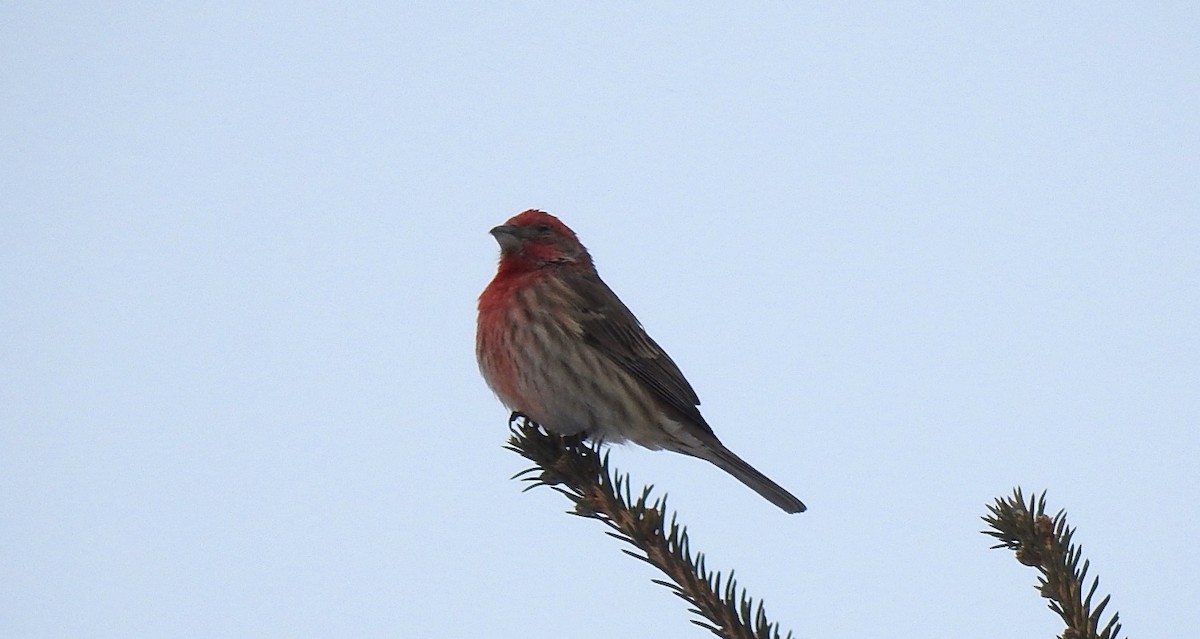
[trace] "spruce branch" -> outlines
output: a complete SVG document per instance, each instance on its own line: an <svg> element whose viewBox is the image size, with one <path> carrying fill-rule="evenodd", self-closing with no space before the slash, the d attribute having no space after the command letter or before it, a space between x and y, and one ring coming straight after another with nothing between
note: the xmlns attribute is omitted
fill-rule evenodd
<svg viewBox="0 0 1200 639"><path fill-rule="evenodd" d="M993 548L1011 548L1020 563L1037 568L1040 574L1037 587L1042 597L1050 599L1049 608L1059 615L1067 625L1060 639L1117 639L1121 628L1116 611L1098 633L1100 619L1111 597L1106 595L1093 609L1092 603L1100 578L1094 577L1084 597L1084 588L1089 562L1084 559L1081 567L1082 549L1071 541L1076 530L1067 525L1065 511L1061 510L1052 518L1046 514L1046 492L1026 503L1019 486L1010 498L997 498L994 504L987 506L992 514L981 518L992 528L981 532L1000 540Z"/></svg>
<svg viewBox="0 0 1200 639"><path fill-rule="evenodd" d="M506 447L537 465L513 476L531 484L525 490L547 485L574 502L572 514L601 521L610 528L607 534L633 546L637 550L623 549L624 553L650 564L666 575L670 580L652 579L690 604L690 611L703 618L690 621L726 639L780 639L778 624L768 622L762 602L755 602L738 583L731 572L727 578L706 568L704 553L692 554L687 530L678 522L675 513L666 518L666 497L650 499L653 486L644 487L635 498L627 475L611 474L607 452L601 455L597 445L590 445L578 437L565 437L548 432L520 413L513 413L510 422L511 436Z"/></svg>

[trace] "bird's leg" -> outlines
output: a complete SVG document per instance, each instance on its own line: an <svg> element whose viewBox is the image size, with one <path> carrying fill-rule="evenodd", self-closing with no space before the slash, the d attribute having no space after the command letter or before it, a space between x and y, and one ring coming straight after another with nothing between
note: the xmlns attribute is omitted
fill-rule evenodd
<svg viewBox="0 0 1200 639"><path fill-rule="evenodd" d="M510 416L509 421L510 426L519 421L523 421L527 423L532 423L528 416L518 411L513 411Z"/></svg>

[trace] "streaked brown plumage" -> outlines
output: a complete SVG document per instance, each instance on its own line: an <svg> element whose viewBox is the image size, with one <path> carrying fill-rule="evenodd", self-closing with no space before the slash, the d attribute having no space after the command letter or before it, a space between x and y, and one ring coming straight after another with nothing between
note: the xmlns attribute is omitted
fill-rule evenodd
<svg viewBox="0 0 1200 639"><path fill-rule="evenodd" d="M505 405L558 434L584 434L593 439L614 442L630 441L651 449L665 449L704 459L728 472L786 512L804 512L805 504L724 447L701 415L697 395L670 357L646 334L638 320L598 276L589 253L571 230L554 216L531 209L490 230L502 247L498 273L479 298L476 353L483 377Z"/></svg>

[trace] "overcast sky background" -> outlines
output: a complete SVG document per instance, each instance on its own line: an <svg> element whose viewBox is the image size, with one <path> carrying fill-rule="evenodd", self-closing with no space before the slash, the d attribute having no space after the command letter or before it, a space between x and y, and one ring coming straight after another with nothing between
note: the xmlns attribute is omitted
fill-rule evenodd
<svg viewBox="0 0 1200 639"><path fill-rule="evenodd" d="M704 414L727 445L802 498L811 510L789 517L705 462L619 447L613 463L667 492L710 567L728 569L797 637L1053 637L1062 627L1032 587L1036 575L979 533L986 504L1020 484L1067 511L1131 637L1180 637L1200 626L1200 505L1200 10L1195 3L1025 3L1019 7L921 3L781 3L755 9L660 3L403 4L7 3L0 7L0 629L4 637L705 637L679 602L595 523L567 516L564 498L508 480L527 464L504 449L507 413L479 378L473 354L476 297L493 274L498 248L486 230L530 206L558 213L591 249L601 273L678 363L702 397Z"/></svg>

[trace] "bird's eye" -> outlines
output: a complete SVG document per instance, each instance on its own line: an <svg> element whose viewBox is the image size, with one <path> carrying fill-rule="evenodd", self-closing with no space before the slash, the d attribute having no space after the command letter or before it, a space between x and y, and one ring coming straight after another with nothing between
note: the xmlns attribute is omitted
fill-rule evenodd
<svg viewBox="0 0 1200 639"><path fill-rule="evenodd" d="M550 224L545 222L536 224L534 228L537 233L542 234L549 234L552 228Z"/></svg>

